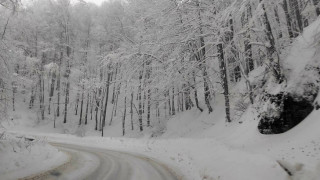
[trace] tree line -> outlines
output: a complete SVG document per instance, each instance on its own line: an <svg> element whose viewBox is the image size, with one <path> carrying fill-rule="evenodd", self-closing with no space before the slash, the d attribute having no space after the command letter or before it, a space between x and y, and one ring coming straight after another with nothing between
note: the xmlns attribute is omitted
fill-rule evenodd
<svg viewBox="0 0 320 180"><path fill-rule="evenodd" d="M214 112L216 98L222 93L225 102L226 122L230 122L236 118L234 106L254 104L258 92L257 87L261 87L268 77L281 84L285 79L282 67L282 61L292 42L320 13L318 0L181 0L144 0L108 1L99 6L81 1L73 4L68 0L39 0L23 6L19 1L0 0L0 30L1 34L0 57L1 68L0 87L0 101L2 107L14 106L17 92L21 92L23 99L30 109L37 109L39 119L43 120L49 116L68 124L70 114L78 115L78 126L94 123L95 130L100 131L103 137L105 126L111 126L115 120L121 120L123 136L129 130L143 131L160 123L177 114L194 108L204 113ZM254 84L249 74L257 68L263 68L265 76L261 84ZM241 81L245 82L247 91L243 94L231 89Z"/></svg>

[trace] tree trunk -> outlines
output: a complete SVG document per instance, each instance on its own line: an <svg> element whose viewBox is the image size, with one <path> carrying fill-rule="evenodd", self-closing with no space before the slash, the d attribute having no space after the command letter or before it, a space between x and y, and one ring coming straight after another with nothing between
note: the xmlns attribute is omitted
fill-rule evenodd
<svg viewBox="0 0 320 180"><path fill-rule="evenodd" d="M273 57L274 53L278 53L275 50L275 42L271 27L265 8L264 4L262 2L262 5L261 5L264 12L263 15L263 22L265 27L267 39L269 43L270 44L266 47L267 51L267 58L269 59L271 68L272 71L274 76L278 82L281 82L282 80L280 69L279 59L278 58L278 62L274 62L274 58ZM260 0L261 3L262 0Z"/></svg>
<svg viewBox="0 0 320 180"><path fill-rule="evenodd" d="M125 133L125 126L126 112L126 105L127 101L126 103L127 99L127 91L126 93L127 89L127 85L126 83L125 91L124 96L125 94L124 105L124 110L122 122L122 133L124 137Z"/></svg>
<svg viewBox="0 0 320 180"><path fill-rule="evenodd" d="M85 121L85 125L87 125L88 115L89 101L89 91L87 94L87 101L86 108Z"/></svg>
<svg viewBox="0 0 320 180"><path fill-rule="evenodd" d="M16 87L15 82L12 82L12 96L13 94L12 99L13 107L13 111L15 111L15 99Z"/></svg>
<svg viewBox="0 0 320 180"><path fill-rule="evenodd" d="M133 90L131 93L131 101L130 106L131 120L131 130L134 130L133 121L133 99L134 95L133 94Z"/></svg>
<svg viewBox="0 0 320 180"><path fill-rule="evenodd" d="M103 137L103 133L105 125L107 111L107 107L109 94L110 78L110 73L108 72L107 82L106 89L107 87L106 94L106 98L104 107L104 111L102 112L104 112L102 124L102 135Z"/></svg>
<svg viewBox="0 0 320 180"><path fill-rule="evenodd" d="M54 118L54 128L56 128L56 118L57 118L55 110L53 110ZM52 109L55 109L55 105L54 108Z"/></svg>
<svg viewBox="0 0 320 180"><path fill-rule="evenodd" d="M42 84L41 86L42 82L41 77L41 72L39 75L39 111L42 115Z"/></svg>
<svg viewBox="0 0 320 180"><path fill-rule="evenodd" d="M300 11L299 5L297 0L289 0L290 8L291 6L292 11L295 11L293 12L292 12L295 17L296 22L296 26L298 27L295 27L299 33L302 33L303 29L302 15ZM300 34L295 35L297 36Z"/></svg>
<svg viewBox="0 0 320 180"><path fill-rule="evenodd" d="M66 92L65 101L64 105L65 103L64 115L64 119L63 123L66 123L67 121L67 113L68 107L67 109L68 102L69 90L70 82L69 84L69 79L67 79L67 83Z"/></svg>
<svg viewBox="0 0 320 180"><path fill-rule="evenodd" d="M84 86L83 84L82 88L81 103L80 110L79 125L83 124L82 123L83 110L84 98Z"/></svg>
<svg viewBox="0 0 320 180"><path fill-rule="evenodd" d="M115 93L116 87L117 76L117 72L118 70L116 66L116 70L114 75L113 71L111 75L111 80L109 81L114 81L112 98L111 102L113 105L115 101L116 91Z"/></svg>
<svg viewBox="0 0 320 180"><path fill-rule="evenodd" d="M101 97L100 108L101 106L100 110L99 125L99 130L102 131L102 121L104 114L104 110L103 112L104 108L104 101L106 94L106 90L104 89L102 93L102 99Z"/></svg>
<svg viewBox="0 0 320 180"><path fill-rule="evenodd" d="M44 77L42 77L42 104L41 117L43 121L44 119L45 109L44 100L45 98L44 99L45 94L43 93L45 93L44 88L45 83L44 82Z"/></svg>
<svg viewBox="0 0 320 180"><path fill-rule="evenodd" d="M284 10L286 19L288 32L290 39L294 38L292 27L292 21L289 13L287 0L283 0L283 2L282 6Z"/></svg>
<svg viewBox="0 0 320 180"><path fill-rule="evenodd" d="M139 85L140 83L139 88L138 96L139 108L139 125L140 131L143 131L143 127L142 116L143 111L142 110L142 84L143 70L140 70L139 77Z"/></svg>
<svg viewBox="0 0 320 180"><path fill-rule="evenodd" d="M319 16L320 14L320 9L318 5L319 1L320 0L312 0L314 7L315 5L316 15Z"/></svg>
<svg viewBox="0 0 320 180"><path fill-rule="evenodd" d="M167 100L166 91L164 94L165 99L164 106L164 113L166 119L167 117Z"/></svg>
<svg viewBox="0 0 320 180"><path fill-rule="evenodd" d="M45 55L43 52L41 60L41 64L39 76L39 86L40 90L39 95L40 111L41 115L41 119L44 120L44 79L43 81L44 67Z"/></svg>
<svg viewBox="0 0 320 180"><path fill-rule="evenodd" d="M253 96L252 87L250 82L247 77L248 77L249 73L250 72L254 69L254 65L252 53L252 46L250 43L250 39L251 37L250 32L247 31L245 34L244 42L245 46L245 64L244 75L246 82L247 87L249 92L249 96L251 104L253 104ZM248 4L247 11L246 23L249 23L249 21L252 17L251 8L250 4L249 6ZM233 42L231 41L234 36L234 34L233 21L230 21L231 36L230 40L233 46ZM241 62L240 61L239 66L242 66ZM245 24L242 25L245 26ZM277 16L276 17L277 19Z"/></svg>
<svg viewBox="0 0 320 180"><path fill-rule="evenodd" d="M115 110L115 103L113 103L113 106L110 119L109 124L110 127L112 124L113 119ZM115 101L114 100L114 102L115 102Z"/></svg>
<svg viewBox="0 0 320 180"><path fill-rule="evenodd" d="M172 112L171 101L170 96L170 92L168 89L167 93L168 101L168 106L169 116L172 116Z"/></svg>
<svg viewBox="0 0 320 180"><path fill-rule="evenodd" d="M66 82L67 80L66 84L66 88L65 103L64 115L64 119L63 123L66 123L67 121L67 114L68 106L67 108L69 96L69 90L70 86L69 77L70 70L68 66L67 68L66 73Z"/></svg>
<svg viewBox="0 0 320 180"><path fill-rule="evenodd" d="M208 78L206 64L206 51L205 47L204 38L203 36L200 36L200 40L199 38L200 44L200 48L201 50L197 53L198 55L199 67L202 71L203 80L204 84L204 90L205 102L208 108L209 113L211 113L213 110L210 103L210 90L208 82ZM201 9L200 5L199 0L196 0L196 5L198 9L198 12L197 17L198 15L198 21L199 25L198 26L200 35L201 35L203 34L201 14ZM198 51L198 48L195 50Z"/></svg>
<svg viewBox="0 0 320 180"><path fill-rule="evenodd" d="M142 114L145 114L145 105L146 97L146 93L145 88L146 90L145 84L147 83L142 83L144 84L143 93L143 99L142 103L143 101L142 105L143 103L142 108Z"/></svg>
<svg viewBox="0 0 320 180"><path fill-rule="evenodd" d="M180 103L182 103L180 105L182 113L184 110L184 92L183 94L184 89L181 93ZM190 93L190 87L189 89L189 95Z"/></svg>
<svg viewBox="0 0 320 180"><path fill-rule="evenodd" d="M54 89L56 77L56 73L55 70L52 74L51 85L49 97L49 101L48 114L52 113L51 112L51 107L50 107L53 95L54 95Z"/></svg>
<svg viewBox="0 0 320 180"><path fill-rule="evenodd" d="M57 87L56 88L58 89L56 89L58 92L57 97L58 95L57 102L57 117L61 116L60 115L60 100L61 84L61 69L63 54L62 50L60 53L59 64L59 70L57 83Z"/></svg>
<svg viewBox="0 0 320 180"><path fill-rule="evenodd" d="M227 73L224 59L223 46L221 43L217 45L217 50L219 54L218 56L219 60L220 73L221 79L223 85L225 100L226 117L226 121L228 122L231 122L230 115L230 110L229 97L228 82L227 77Z"/></svg>
<svg viewBox="0 0 320 180"><path fill-rule="evenodd" d="M172 110L172 115L175 115L175 93L174 95L175 91L174 92L175 89L173 85L172 92L172 104L171 102Z"/></svg>
<svg viewBox="0 0 320 180"><path fill-rule="evenodd" d="M150 116L151 110L151 92L150 88L148 88L148 92L147 107L147 126L150 127L150 120L151 114Z"/></svg>
<svg viewBox="0 0 320 180"><path fill-rule="evenodd" d="M117 106L118 108L117 104L118 106L118 100L120 92L121 82L118 84L117 90L115 104L115 109L114 116L116 116L117 112Z"/></svg>
<svg viewBox="0 0 320 180"><path fill-rule="evenodd" d="M8 24L9 24L9 21L11 16L8 16L6 23L4 27L3 34L2 32L1 40L3 40L5 36Z"/></svg>
<svg viewBox="0 0 320 180"><path fill-rule="evenodd" d="M31 94L29 104L29 108L30 110L33 106L34 102L34 87L32 84L31 90Z"/></svg>
<svg viewBox="0 0 320 180"><path fill-rule="evenodd" d="M275 16L278 27L279 27L278 32L278 38L282 38L282 34L281 25L280 19L278 11L278 6L275 6L274 11Z"/></svg>
<svg viewBox="0 0 320 180"><path fill-rule="evenodd" d="M197 89L195 85L196 83L196 79L195 72L193 72L193 77L194 85L192 85L192 87L194 91L195 102L197 107L200 111L201 112L203 112L203 109L200 107L198 98ZM188 98L191 103L191 98L190 97Z"/></svg>
<svg viewBox="0 0 320 180"><path fill-rule="evenodd" d="M78 90L76 98L76 102L75 111L75 115L77 115L78 111L78 105L80 97L79 90Z"/></svg>
<svg viewBox="0 0 320 180"><path fill-rule="evenodd" d="M65 123L67 122L67 118L68 106L67 108L69 101L69 94L70 82L69 78L70 74L70 59L71 51L70 42L69 25L68 23L69 19L69 13L67 13L67 17L65 26L64 28L65 38L66 50L67 59L66 66L66 70L65 74L66 80L66 89L65 102L64 119L63 123Z"/></svg>
<svg viewBox="0 0 320 180"><path fill-rule="evenodd" d="M98 114L100 101L97 96L97 92L95 92L96 107L95 110L96 114L95 115L95 122L96 122L95 126L95 130L98 130ZM101 95L101 89L99 89L99 98Z"/></svg>
<svg viewBox="0 0 320 180"><path fill-rule="evenodd" d="M152 71L151 62L152 62L149 57L149 59L147 59L146 66L146 73L145 78L146 82L145 84L145 88L147 88L147 127L150 127L151 123L150 124L151 114L151 78L150 80Z"/></svg>
<svg viewBox="0 0 320 180"><path fill-rule="evenodd" d="M93 96L95 95L91 94L90 99L90 114L91 116L90 120L92 120L93 108L94 101L94 97Z"/></svg>
<svg viewBox="0 0 320 180"><path fill-rule="evenodd" d="M250 73L253 69L254 71L254 64L252 56L252 50L251 46L252 47L249 40L250 38L250 34L247 34L246 40L244 41L245 47L245 54L246 60L245 58L246 66L246 74L249 74L249 71Z"/></svg>
<svg viewBox="0 0 320 180"><path fill-rule="evenodd" d="M177 96L177 112L178 114L181 110L181 106L180 95L181 94L179 90L179 88L178 86L177 93L178 91Z"/></svg>

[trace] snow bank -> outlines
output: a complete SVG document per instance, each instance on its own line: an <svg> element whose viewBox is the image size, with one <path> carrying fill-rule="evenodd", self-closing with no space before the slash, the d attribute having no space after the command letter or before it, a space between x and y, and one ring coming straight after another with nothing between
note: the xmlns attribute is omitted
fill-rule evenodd
<svg viewBox="0 0 320 180"><path fill-rule="evenodd" d="M21 178L49 169L53 168L60 165L64 163L67 157L64 153L60 152L55 148L50 145L43 139L33 139L32 137L28 138L24 136L17 137L6 133L5 131L0 134L0 175L1 179L14 179Z"/></svg>

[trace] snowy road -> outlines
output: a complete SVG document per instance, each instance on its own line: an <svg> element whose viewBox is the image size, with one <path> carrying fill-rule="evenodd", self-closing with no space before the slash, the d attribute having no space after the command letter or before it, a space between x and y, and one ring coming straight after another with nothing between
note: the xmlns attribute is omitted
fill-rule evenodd
<svg viewBox="0 0 320 180"><path fill-rule="evenodd" d="M166 166L148 158L130 154L102 149L66 144L60 144L54 143L53 145L62 151L66 152L71 157L69 163L53 170L43 173L36 179L58 179L67 180L71 179L106 180L174 180L178 179L174 175Z"/></svg>

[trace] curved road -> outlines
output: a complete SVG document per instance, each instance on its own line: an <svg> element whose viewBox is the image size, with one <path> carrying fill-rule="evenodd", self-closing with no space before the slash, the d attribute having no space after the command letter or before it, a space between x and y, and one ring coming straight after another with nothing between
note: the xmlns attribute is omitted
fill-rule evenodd
<svg viewBox="0 0 320 180"><path fill-rule="evenodd" d="M108 150L74 145L53 143L52 145L65 152L71 157L68 163L53 170L43 173L36 178L29 178L32 179L48 179L53 180L57 179L62 180L135 180L178 180L174 173L168 169L165 165L148 158L130 154Z"/></svg>

